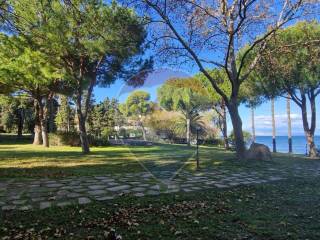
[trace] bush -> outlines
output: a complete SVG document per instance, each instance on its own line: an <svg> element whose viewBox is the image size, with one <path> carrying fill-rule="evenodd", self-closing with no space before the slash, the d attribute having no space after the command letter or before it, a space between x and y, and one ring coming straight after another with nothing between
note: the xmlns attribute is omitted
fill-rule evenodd
<svg viewBox="0 0 320 240"><path fill-rule="evenodd" d="M208 145L220 146L224 146L224 140L220 138L207 138L209 139L204 139L203 142L203 144Z"/></svg>
<svg viewBox="0 0 320 240"><path fill-rule="evenodd" d="M54 133L50 133L49 135L49 139L50 145L55 146L80 146L80 137L78 133L76 132L58 132Z"/></svg>
<svg viewBox="0 0 320 240"><path fill-rule="evenodd" d="M80 146L81 144L79 133L75 132L58 132L54 133L50 133L49 135L49 139L50 145L55 146ZM107 137L103 137L99 138L92 135L88 135L88 139L90 147L91 146L107 146L109 145L109 141Z"/></svg>
<svg viewBox="0 0 320 240"><path fill-rule="evenodd" d="M108 146L110 145L108 137L104 136L103 136L99 138L92 135L89 135L88 138L90 147L91 146Z"/></svg>
<svg viewBox="0 0 320 240"><path fill-rule="evenodd" d="M244 141L246 145L250 144L250 143L252 140L252 136L250 132L244 131L243 130ZM229 136L229 140L232 145L235 145L235 138L233 130Z"/></svg>

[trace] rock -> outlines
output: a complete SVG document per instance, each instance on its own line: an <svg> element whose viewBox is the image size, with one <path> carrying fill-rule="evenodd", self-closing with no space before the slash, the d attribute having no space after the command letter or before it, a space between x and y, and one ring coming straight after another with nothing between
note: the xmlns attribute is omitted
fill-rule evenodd
<svg viewBox="0 0 320 240"><path fill-rule="evenodd" d="M83 204L87 204L91 202L92 201L88 198L86 197L82 197L78 199L78 203L82 205Z"/></svg>
<svg viewBox="0 0 320 240"><path fill-rule="evenodd" d="M52 203L50 202L40 202L40 209L43 209L51 207Z"/></svg>
<svg viewBox="0 0 320 240"><path fill-rule="evenodd" d="M271 152L268 146L261 144L256 143L252 143L249 149L246 153L246 158L249 160L271 160L272 158Z"/></svg>

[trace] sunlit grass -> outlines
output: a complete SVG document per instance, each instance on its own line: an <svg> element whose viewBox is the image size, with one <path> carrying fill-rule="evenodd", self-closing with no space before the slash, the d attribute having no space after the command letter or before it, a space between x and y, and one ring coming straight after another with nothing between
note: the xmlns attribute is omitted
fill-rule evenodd
<svg viewBox="0 0 320 240"><path fill-rule="evenodd" d="M180 168L183 163L191 159L195 149L180 145L157 145L149 147L135 146L136 147L120 146L96 147L91 149L91 153L87 155L82 154L80 147L56 147L44 148L41 146L34 146L31 144L1 144L0 146L0 177L34 177L41 176L58 177L68 175L95 175L111 173L116 173L139 172L144 170L142 165L146 165L147 168L154 171L170 168Z"/></svg>
<svg viewBox="0 0 320 240"><path fill-rule="evenodd" d="M80 147L55 147L45 148L41 146L36 146L23 142L19 144L13 141L9 142L0 142L0 177L17 177L21 178L28 177L60 177L78 175L102 175L112 173L125 173L147 171L169 171L174 172L183 169L192 171L196 171L195 151L196 147L188 147L184 145L178 145L160 144L152 146L117 146L99 147L91 148L91 153L87 155L82 154ZM210 146L201 146L199 149L200 165L202 169L209 169L226 168L239 170L245 168L257 169L262 168L268 165L276 167L285 164L292 164L293 161L298 161L305 160L303 157L295 155L279 154L274 155L273 161L269 162L253 161L249 162L236 160L234 152L226 151L221 148Z"/></svg>

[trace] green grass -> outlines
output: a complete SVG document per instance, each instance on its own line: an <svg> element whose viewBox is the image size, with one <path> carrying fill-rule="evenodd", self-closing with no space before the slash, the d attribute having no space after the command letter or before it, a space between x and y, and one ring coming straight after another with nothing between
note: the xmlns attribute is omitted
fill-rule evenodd
<svg viewBox="0 0 320 240"><path fill-rule="evenodd" d="M142 163L152 170L166 170L179 167L193 155L193 148L187 148L183 146L167 145L159 145L148 147L128 147L124 146L110 147L103 147L91 148L91 153L87 155L83 155L80 148L76 147L51 147L46 149L41 146L34 146L30 144L0 144L0 177L53 177L89 175L101 175L111 173L140 172L144 171L140 163Z"/></svg>
<svg viewBox="0 0 320 240"><path fill-rule="evenodd" d="M124 146L91 148L91 153L87 155L82 155L80 147L56 147L44 148L41 146L34 146L31 144L26 144L24 139L22 144L16 141L4 142L0 142L0 178L24 178L49 177L56 178L70 176L102 175L110 173L117 173L140 172L146 168L150 171L161 171L165 170L174 171L182 167L191 171L195 171L195 148L182 145L158 145L147 147L138 146L130 147ZM226 168L239 170L246 168L263 168L267 165L278 167L292 164L294 162L305 162L304 158L300 156L289 156L285 154L275 154L272 162L264 162L254 161L248 162L235 160L235 156L233 152L229 152L217 147L202 146L200 149L200 159L201 167L206 169L215 168Z"/></svg>
<svg viewBox="0 0 320 240"><path fill-rule="evenodd" d="M130 147L126 146L106 147L99 147L91 148L91 153L87 155L82 155L80 147L56 147L44 148L41 146L34 146L31 144L26 144L27 139L18 140L12 137L7 141L0 141L0 178L55 177L75 176L88 175L101 175L111 173L116 173L139 172L144 171L144 167L151 171L161 171L165 170L174 171L182 167L187 168L191 170L195 170L195 148L182 145L169 145L161 144L147 147L143 146L138 146ZM201 147L200 152L201 160L204 167L217 166L226 160L234 158L234 154L215 147Z"/></svg>
<svg viewBox="0 0 320 240"><path fill-rule="evenodd" d="M201 146L200 151L201 169L227 169L234 172L247 170L260 172L267 168L283 169L287 170L287 179L282 181L249 186L243 186L226 189L215 189L198 192L171 194L166 194L155 197L136 198L129 196L123 196L107 202L96 202L83 206L73 206L62 208L55 207L50 209L27 212L16 211L0 212L0 235L9 239L36 239L40 236L44 239L105 239L103 234L113 228L125 239L320 239L319 225L320 211L320 199L319 176L304 174L297 176L292 173L293 166L302 167L302 171L319 168L320 161L307 159L297 155L275 154L272 161L240 161L235 159L234 154L215 147ZM51 147L47 149L13 141L0 143L0 176L4 178L53 177L91 175L101 175L111 173L139 172L144 170L141 163L151 171L170 170L175 170L183 167L188 170L195 171L194 149L179 145L158 145L150 147L110 147L92 148L92 153L88 155L82 155L80 148L62 147Z"/></svg>

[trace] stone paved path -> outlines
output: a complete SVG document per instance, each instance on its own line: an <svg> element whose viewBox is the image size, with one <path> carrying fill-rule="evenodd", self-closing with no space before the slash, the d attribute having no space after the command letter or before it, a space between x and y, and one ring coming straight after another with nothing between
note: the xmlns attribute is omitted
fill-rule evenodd
<svg viewBox="0 0 320 240"><path fill-rule="evenodd" d="M106 201L125 194L130 194L139 197L147 195L158 195L163 193L184 192L190 192L213 188L225 188L243 185L258 184L285 179L286 175L285 170L278 170L270 168L263 171L249 171L233 172L229 170L217 170L203 171L194 173L183 171L173 178L172 172L168 171L155 172L151 174L147 172L109 175L102 176L72 177L59 180L45 179L37 179L21 181L15 179L4 181L0 181L0 206L2 210L9 210L16 209L20 210L43 209L53 206L65 206L73 204L87 204L95 200L102 201Z"/></svg>

